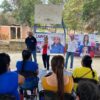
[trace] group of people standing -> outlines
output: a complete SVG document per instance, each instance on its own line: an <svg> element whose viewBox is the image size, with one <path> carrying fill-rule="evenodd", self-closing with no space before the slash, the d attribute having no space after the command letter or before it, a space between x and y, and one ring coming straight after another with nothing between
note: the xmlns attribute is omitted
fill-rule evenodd
<svg viewBox="0 0 100 100"><path fill-rule="evenodd" d="M45 69L49 70L49 65L50 51L50 47L48 43L48 37L46 37L48 36L44 37L44 41L41 48L42 48L41 52L42 54L42 58L44 66ZM32 32L30 32L29 31L28 36L25 40L26 45L28 50L32 52L31 53L33 54L34 61L37 62L36 49L37 41L35 37L34 37Z"/></svg>
<svg viewBox="0 0 100 100"><path fill-rule="evenodd" d="M69 58L71 58L70 67L70 69L73 69L74 56L78 48L79 55L82 57L86 55L91 55L89 56L94 57L94 47L93 43L91 44L89 40L89 36L88 35L84 35L83 40L80 44L79 48L78 45L78 44L76 40L75 41L75 36L73 35L69 35L70 39L69 38L68 44L65 48L65 52L61 52L63 53L61 54L66 53L66 58L65 63L66 64L64 65L66 70L68 67L68 62ZM42 58L44 67L45 69L49 70L49 66L50 52L51 52L50 50L50 46L48 40L48 36L45 36L44 39L44 41L41 47ZM33 55L34 61L37 62L36 51L37 40L36 39L33 35L31 31L30 33L29 31L28 36L25 41L28 51L29 49ZM58 49L57 47L55 50Z"/></svg>
<svg viewBox="0 0 100 100"><path fill-rule="evenodd" d="M50 46L48 42L48 36L45 36L44 39L44 41L41 48L43 49L41 49L43 64L45 69L49 70L49 66L50 52ZM74 35L70 36L70 42L69 40L68 45L66 57L65 67L67 70L67 66L69 57L71 57L71 61L70 68L74 68L73 67L74 53L77 47L76 42L74 38ZM30 33L29 31L28 36L25 40L26 45L28 50L30 50L33 55L34 61L37 62L36 49L37 41L35 37L33 35L31 31Z"/></svg>

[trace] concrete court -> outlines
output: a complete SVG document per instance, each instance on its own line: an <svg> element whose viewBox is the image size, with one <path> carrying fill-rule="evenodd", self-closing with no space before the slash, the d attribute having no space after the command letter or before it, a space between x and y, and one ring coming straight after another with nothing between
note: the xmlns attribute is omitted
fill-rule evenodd
<svg viewBox="0 0 100 100"><path fill-rule="evenodd" d="M12 70L16 70L16 66L15 68L16 64L16 60L17 61L22 59L21 54L21 52L16 52L18 53L13 52L15 53L7 53L9 54L11 58L11 62L10 66ZM100 58L94 58L93 61L93 69L95 69L100 77ZM74 69L76 67L80 67L81 65L81 58L79 57L75 57L74 62ZM40 69L43 69L43 64L41 54L37 54L37 59L39 66ZM69 63L70 65L70 61L69 59ZM50 60L52 57L51 55ZM64 55L64 57L65 57L65 56ZM68 69L69 69L69 68L68 67Z"/></svg>

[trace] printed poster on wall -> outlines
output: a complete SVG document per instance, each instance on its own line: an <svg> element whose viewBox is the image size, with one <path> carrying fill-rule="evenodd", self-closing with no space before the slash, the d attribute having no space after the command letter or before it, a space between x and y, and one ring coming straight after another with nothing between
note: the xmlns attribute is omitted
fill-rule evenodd
<svg viewBox="0 0 100 100"><path fill-rule="evenodd" d="M76 40L78 45L76 50L75 55L78 56L90 55L92 57L96 56L100 56L100 43L96 42L96 35L95 34L91 34L87 35L79 34L80 35L75 35L75 40Z"/></svg>
<svg viewBox="0 0 100 100"><path fill-rule="evenodd" d="M48 42L50 43L48 43L50 47L50 53L53 54L54 53L59 54L60 52L60 54L64 53L65 43L65 38L64 34L59 34L55 33L57 34L35 34L35 36L37 40L37 52L40 53L41 53L42 47L44 41L44 37L47 36L48 36Z"/></svg>

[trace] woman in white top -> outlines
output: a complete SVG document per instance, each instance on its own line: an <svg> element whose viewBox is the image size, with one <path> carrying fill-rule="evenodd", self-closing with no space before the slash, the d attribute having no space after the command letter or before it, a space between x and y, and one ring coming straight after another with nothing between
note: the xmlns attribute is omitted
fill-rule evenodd
<svg viewBox="0 0 100 100"><path fill-rule="evenodd" d="M74 38L74 35L70 36L70 41L68 43L68 47L67 51L66 58L65 68L67 69L68 61L69 57L71 57L70 69L71 68L72 70L73 66L74 54L76 50L77 46L77 43Z"/></svg>

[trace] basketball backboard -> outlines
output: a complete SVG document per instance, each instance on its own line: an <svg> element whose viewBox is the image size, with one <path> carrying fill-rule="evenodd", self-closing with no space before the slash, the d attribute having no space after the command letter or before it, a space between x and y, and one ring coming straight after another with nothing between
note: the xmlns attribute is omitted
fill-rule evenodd
<svg viewBox="0 0 100 100"><path fill-rule="evenodd" d="M49 5L43 4L41 5L36 5L35 8L35 24L61 24L62 20L62 17L63 5Z"/></svg>

